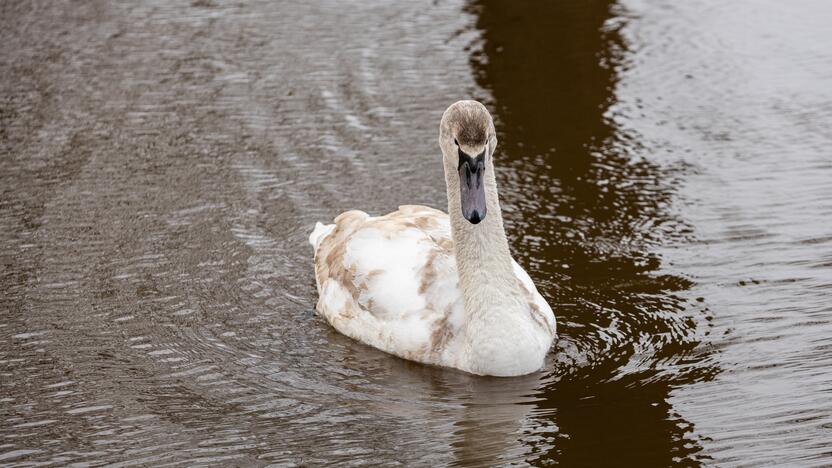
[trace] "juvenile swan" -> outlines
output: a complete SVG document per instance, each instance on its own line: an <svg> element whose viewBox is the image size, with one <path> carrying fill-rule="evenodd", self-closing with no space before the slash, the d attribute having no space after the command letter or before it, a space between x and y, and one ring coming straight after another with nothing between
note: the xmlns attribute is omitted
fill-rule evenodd
<svg viewBox="0 0 832 468"><path fill-rule="evenodd" d="M330 226L318 223L308 239L315 249L315 273L319 298L316 308L336 330L352 338L402 358L429 364L451 367L479 375L513 376L526 374L540 370L555 335L556 324L552 309L538 292L528 275L511 257L503 225L492 158L497 143L492 117L481 103L469 100L455 102L443 114L440 125L439 144L442 151L448 202L448 215L436 209L414 205L400 206L398 210L384 216L372 217L361 211L349 211L339 215Z"/></svg>

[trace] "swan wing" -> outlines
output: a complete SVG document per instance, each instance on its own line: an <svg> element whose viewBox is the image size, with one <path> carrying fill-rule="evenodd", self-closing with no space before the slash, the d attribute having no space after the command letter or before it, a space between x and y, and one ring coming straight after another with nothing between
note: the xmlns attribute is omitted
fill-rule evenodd
<svg viewBox="0 0 832 468"><path fill-rule="evenodd" d="M463 318L463 301L458 285L458 278L448 215L440 211L423 206L407 205L385 216L371 217L360 211L349 211L338 216L333 225L316 227L310 240L315 248L315 269L319 298L316 309L338 331L359 341L403 358L437 365L452 365L459 353L455 348Z"/></svg>

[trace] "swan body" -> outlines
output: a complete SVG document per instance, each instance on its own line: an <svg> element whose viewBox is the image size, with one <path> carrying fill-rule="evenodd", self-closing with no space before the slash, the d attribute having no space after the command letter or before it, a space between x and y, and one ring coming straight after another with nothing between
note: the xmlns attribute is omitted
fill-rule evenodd
<svg viewBox="0 0 832 468"><path fill-rule="evenodd" d="M511 258L502 223L491 157L496 144L491 117L482 105L474 101L458 101L446 111L440 125L440 146L443 150L450 214L425 206L407 205L385 216L372 217L361 211L349 211L337 216L333 224L317 224L309 239L315 251L315 274L319 297L316 309L338 331L354 339L405 359L458 369L480 375L509 376L527 374L539 370L555 336L556 323L552 310L537 290L527 273Z"/></svg>

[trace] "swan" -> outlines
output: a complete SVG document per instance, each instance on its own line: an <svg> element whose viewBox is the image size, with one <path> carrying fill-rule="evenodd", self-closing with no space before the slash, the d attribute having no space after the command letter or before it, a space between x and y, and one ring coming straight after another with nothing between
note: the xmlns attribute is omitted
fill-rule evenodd
<svg viewBox="0 0 832 468"><path fill-rule="evenodd" d="M493 162L497 141L492 117L484 105L476 101L462 100L448 107L440 121L439 144L442 151L449 213L423 206L406 205L385 216L373 217L359 210L343 212L330 224L317 223L308 240L313 245L316 284L319 298L315 309L339 332L373 347L408 360L458 369L476 375L515 376L539 371L555 337L556 323L552 309L538 292L529 276L511 257L501 215Z"/></svg>

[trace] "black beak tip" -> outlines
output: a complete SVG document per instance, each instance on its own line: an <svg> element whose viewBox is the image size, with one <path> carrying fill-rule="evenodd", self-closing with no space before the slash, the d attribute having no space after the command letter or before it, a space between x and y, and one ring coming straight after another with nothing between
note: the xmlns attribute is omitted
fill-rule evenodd
<svg viewBox="0 0 832 468"><path fill-rule="evenodd" d="M475 210L470 215L466 217L468 221L475 225L480 223L484 217L485 216L481 216L479 212Z"/></svg>

